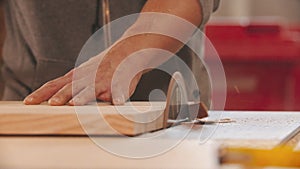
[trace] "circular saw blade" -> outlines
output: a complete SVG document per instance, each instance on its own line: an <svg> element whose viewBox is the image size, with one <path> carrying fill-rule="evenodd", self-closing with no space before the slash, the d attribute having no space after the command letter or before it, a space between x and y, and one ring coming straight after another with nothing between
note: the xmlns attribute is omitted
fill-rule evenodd
<svg viewBox="0 0 300 169"><path fill-rule="evenodd" d="M186 121L190 120L188 104L188 100L185 82L181 73L176 71L173 75L169 84L167 96L165 114L165 122L164 127L169 127L168 120L181 121L181 123L184 119Z"/></svg>

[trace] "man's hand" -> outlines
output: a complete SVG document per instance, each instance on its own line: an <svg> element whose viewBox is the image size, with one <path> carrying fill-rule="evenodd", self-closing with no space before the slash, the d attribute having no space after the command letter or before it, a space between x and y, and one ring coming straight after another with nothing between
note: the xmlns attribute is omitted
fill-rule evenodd
<svg viewBox="0 0 300 169"><path fill-rule="evenodd" d="M64 76L51 81L47 83L24 99L24 104L37 104L49 100L49 105L63 105L68 103L71 105L82 105L87 103L96 99L112 102L114 104L123 104L133 93L142 75L144 68L148 68L149 65L157 66L169 59L171 55L164 55L159 60L155 57L151 57L151 52L139 54L133 59L128 57L132 54L143 49L160 49L168 51L172 54L176 53L192 35L195 29L191 27L186 28L182 23L168 17L146 15L139 17L135 24L128 29L125 33L125 38L117 43L106 53L104 52L71 71ZM200 25L202 17L201 14L201 7L198 0L148 0L141 13L149 13L164 13L181 18L196 26ZM181 41L173 37L164 36L163 31L179 35L184 39ZM144 33L148 30L156 32L154 33ZM153 56L158 55L154 52ZM139 32L145 32L140 35ZM123 62L122 66L119 65Z"/></svg>
<svg viewBox="0 0 300 169"><path fill-rule="evenodd" d="M99 55L92 58L77 68L74 69L65 75L54 80L50 81L25 98L24 103L27 104L39 104L47 100L50 105L56 106L68 104L73 105L83 105L96 99L108 102L112 102L114 104L123 104L133 93L142 75L142 72L138 72L134 73L135 68L131 62L125 62L118 70L118 67L123 60L128 56L124 53L124 49L121 53L121 48L125 45L121 43L116 45L108 53L104 52ZM128 76L134 74L136 75L130 79ZM123 69L127 67L127 70Z"/></svg>

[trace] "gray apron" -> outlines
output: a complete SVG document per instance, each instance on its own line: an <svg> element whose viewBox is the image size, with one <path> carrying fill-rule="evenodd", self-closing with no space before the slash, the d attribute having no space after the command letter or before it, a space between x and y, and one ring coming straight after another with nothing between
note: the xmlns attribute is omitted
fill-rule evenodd
<svg viewBox="0 0 300 169"><path fill-rule="evenodd" d="M21 100L46 82L63 75L69 71L74 67L77 57L81 49L90 36L96 17L96 0L7 0L5 5L7 34L3 54L4 64L2 68L2 72L5 82L5 86L3 100ZM138 85L136 91L130 100L148 100L149 93L154 89L161 89L166 92L170 77L168 74L158 70L154 70L145 74ZM185 47L178 53L197 75L197 81L199 85L202 101L209 105L209 86L207 73L203 65L200 60L193 56L193 53L186 47ZM126 15L140 12L146 0L110 0L111 20L119 18ZM188 90L192 97L198 95L198 91ZM176 60L172 59L164 64L176 65Z"/></svg>

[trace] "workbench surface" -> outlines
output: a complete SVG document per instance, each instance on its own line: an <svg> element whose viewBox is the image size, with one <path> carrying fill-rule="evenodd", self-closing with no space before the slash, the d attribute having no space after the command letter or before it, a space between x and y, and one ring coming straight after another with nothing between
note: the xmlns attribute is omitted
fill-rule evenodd
<svg viewBox="0 0 300 169"><path fill-rule="evenodd" d="M220 144L237 147L242 146L264 148L272 148L278 145L285 144L296 146L299 142L300 136L299 132L300 120L300 112L237 112L230 111L221 112L215 111L210 113L210 120L225 118L229 118L235 121L234 123L206 125L202 126L198 125L191 126L187 125L182 125L159 131L145 134L135 137L117 137L101 136L92 138L71 136L66 137L62 136L58 137L52 136L0 136L0 168L68 168L72 169L83 168L142 168L204 168L208 166L214 169L217 157L215 153L215 147L210 145ZM163 155L141 160L126 158L114 155L119 153L123 156L130 155L139 155L138 153L146 151L154 153L160 148L166 148L162 145L175 145L170 147L171 151L164 152ZM152 139L155 141L142 144L135 143L136 140L142 140ZM178 149L177 143L183 140ZM121 142L128 139L129 141ZM113 154L109 153L110 149ZM147 154L141 154L146 156Z"/></svg>

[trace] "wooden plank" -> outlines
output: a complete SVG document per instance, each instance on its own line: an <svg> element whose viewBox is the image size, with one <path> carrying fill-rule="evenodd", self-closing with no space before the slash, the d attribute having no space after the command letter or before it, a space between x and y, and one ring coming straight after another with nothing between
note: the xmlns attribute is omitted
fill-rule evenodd
<svg viewBox="0 0 300 169"><path fill-rule="evenodd" d="M101 103L97 105L90 105L77 107L67 106L60 106L56 107L45 104L39 105L24 105L20 102L0 102L0 135L86 135L86 132L91 135L115 135L119 134L130 135L135 135L163 128L163 115L165 103L161 102L150 103L148 102L132 102L122 106L113 106L106 103Z"/></svg>

